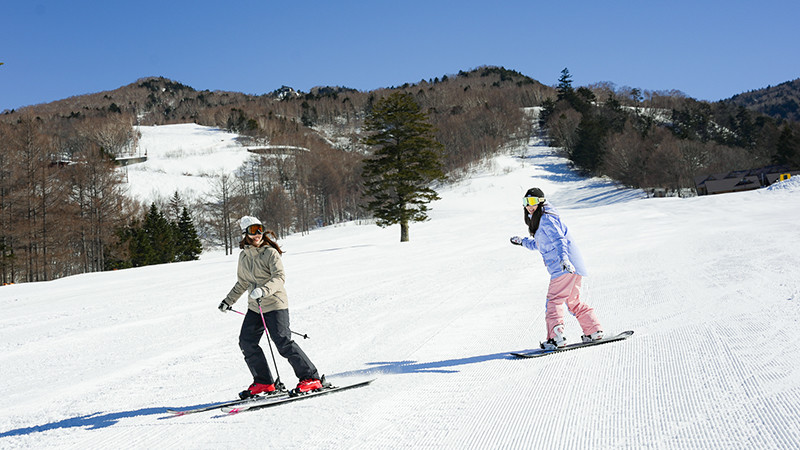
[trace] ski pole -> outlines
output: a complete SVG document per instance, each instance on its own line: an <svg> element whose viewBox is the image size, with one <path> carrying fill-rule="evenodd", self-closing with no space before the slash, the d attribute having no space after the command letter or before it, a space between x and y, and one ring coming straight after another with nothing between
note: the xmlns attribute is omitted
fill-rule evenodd
<svg viewBox="0 0 800 450"><path fill-rule="evenodd" d="M305 339L310 339L310 338L307 334L303 334L290 330L292 334L294 334L302 337ZM236 310L231 307L230 306L228 310L229 310L241 315L246 315L246 314Z"/></svg>
<svg viewBox="0 0 800 450"><path fill-rule="evenodd" d="M280 380L280 376L278 370L277 362L276 361L271 343L271 339L266 325L265 320L259 298L258 302L259 310L262 321L267 339L269 347L276 373L275 385L282 384Z"/></svg>

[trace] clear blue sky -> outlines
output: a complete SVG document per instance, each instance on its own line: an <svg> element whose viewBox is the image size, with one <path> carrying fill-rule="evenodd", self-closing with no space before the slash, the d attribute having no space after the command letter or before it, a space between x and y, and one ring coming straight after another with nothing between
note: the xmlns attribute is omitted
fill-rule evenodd
<svg viewBox="0 0 800 450"><path fill-rule="evenodd" d="M313 86L340 85L364 91L448 75L486 65L503 66L520 72L546 84L554 86L563 67L570 69L575 87L602 81L648 90L678 90L701 100L717 100L800 77L799 31L800 0L724 1L574 1L502 0L497 2L464 0L348 1L271 1L141 0L133 2L73 0L0 0L0 111L85 94L115 89L147 76L163 76L201 90L224 90L263 95L285 85L307 92Z"/></svg>

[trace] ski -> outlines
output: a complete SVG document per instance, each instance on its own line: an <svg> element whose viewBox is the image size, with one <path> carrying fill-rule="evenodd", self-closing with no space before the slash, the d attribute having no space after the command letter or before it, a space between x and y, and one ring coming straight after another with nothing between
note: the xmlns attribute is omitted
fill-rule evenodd
<svg viewBox="0 0 800 450"><path fill-rule="evenodd" d="M342 386L334 386L326 387L321 390L309 392L310 393L292 395L280 398L264 398L254 402L225 406L221 408L223 412L231 415L246 411L251 411L280 405L292 402L346 390L366 386L376 379L369 380Z"/></svg>
<svg viewBox="0 0 800 450"><path fill-rule="evenodd" d="M624 340L631 336L635 332L628 330L611 337L605 337L599 340L586 343L576 343L570 344L562 348L550 350L546 350L542 349L525 352L512 352L511 355L517 358L535 358L563 352L580 348L604 344Z"/></svg>
<svg viewBox="0 0 800 450"><path fill-rule="evenodd" d="M168 408L167 412L176 416L180 416L214 410L225 407L229 407L268 399L277 399L288 398L290 392L285 390L264 396L260 395L252 398L235 400L210 404L205 406L190 409Z"/></svg>

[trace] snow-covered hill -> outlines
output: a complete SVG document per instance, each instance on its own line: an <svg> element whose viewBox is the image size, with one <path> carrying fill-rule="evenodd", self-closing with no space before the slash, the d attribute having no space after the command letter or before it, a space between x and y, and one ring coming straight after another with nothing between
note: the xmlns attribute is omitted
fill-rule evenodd
<svg viewBox="0 0 800 450"><path fill-rule="evenodd" d="M520 156L497 156L490 170L441 191L429 222L411 225L411 243L399 243L399 229L349 224L282 239L293 328L312 337L299 343L333 383L378 377L370 387L256 412L224 417L219 411L169 419L165 408L200 405L231 398L252 381L236 345L241 316L215 309L235 280L236 256L206 255L199 261L76 276L49 282L0 287L0 448L569 448L800 448L800 308L800 186L792 180L779 188L708 197L652 199L601 180L576 177L549 148L531 146ZM637 333L627 341L531 360L510 360L508 352L535 348L544 335L543 307L548 277L538 254L509 244L508 237L525 233L519 199L527 187L541 186L575 234L592 274L585 281L584 294L609 333L632 329ZM282 358L277 368L287 385L296 381ZM575 320L569 316L566 329L573 342L581 334Z"/></svg>
<svg viewBox="0 0 800 450"><path fill-rule="evenodd" d="M136 128L141 134L138 153L147 156L147 161L121 168L126 174L128 191L131 196L146 203L171 197L177 190L185 200L196 200L211 192L216 178L223 174L231 174L252 156L240 142L239 135L211 127L207 127L194 124L179 124L156 126L140 126Z"/></svg>

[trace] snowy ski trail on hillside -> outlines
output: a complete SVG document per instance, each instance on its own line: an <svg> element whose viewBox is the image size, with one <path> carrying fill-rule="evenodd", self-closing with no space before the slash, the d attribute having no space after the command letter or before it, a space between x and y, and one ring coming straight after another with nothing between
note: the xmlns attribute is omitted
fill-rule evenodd
<svg viewBox="0 0 800 450"><path fill-rule="evenodd" d="M793 181L774 189L686 199L646 199L640 191L619 188L605 180L580 178L569 170L565 160L534 141L528 148L497 158L481 173L440 190L443 199L432 204L431 221L411 225L411 242L400 244L398 229L348 223L282 239L293 330L310 335L297 341L329 380L344 383L378 377L369 387L231 417L217 411L171 418L165 408L197 406L232 398L252 381L236 344L242 316L218 313L216 306L235 281L236 255L207 254L199 261L75 276L47 282L0 287L0 448L459 448L665 449L800 448L800 340L796 331L800 318L800 237L795 228L800 219L800 185ZM543 312L548 276L539 254L508 244L508 237L526 233L518 198L531 186L541 186L574 234L589 268L582 295L593 306L607 333L635 330L626 341L530 360L511 359L508 352L534 349L545 336ZM578 323L568 315L566 327L570 343L580 339ZM278 370L288 386L295 382L289 364L279 358ZM167 147L151 153L175 155ZM233 307L244 310L244 298Z"/></svg>

